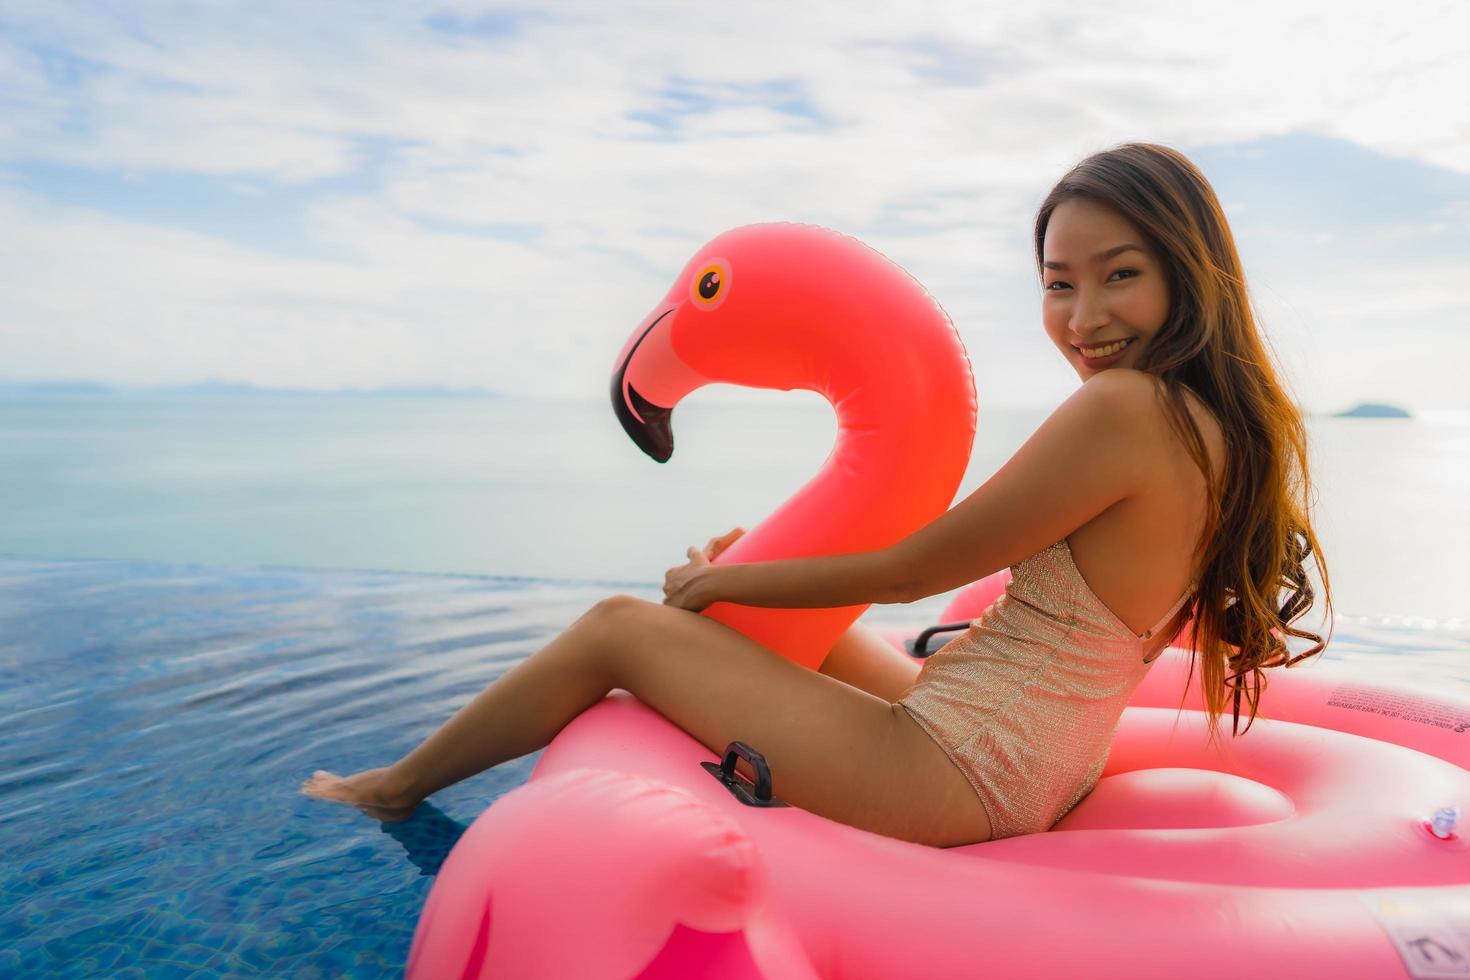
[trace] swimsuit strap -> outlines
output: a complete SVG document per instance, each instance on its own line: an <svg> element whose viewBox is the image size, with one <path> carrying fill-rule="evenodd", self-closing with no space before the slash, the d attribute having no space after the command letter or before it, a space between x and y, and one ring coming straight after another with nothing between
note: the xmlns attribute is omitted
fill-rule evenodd
<svg viewBox="0 0 1470 980"><path fill-rule="evenodd" d="M1185 592L1163 617L1152 627L1138 638L1144 640L1150 639L1161 629L1169 623L1178 612L1193 595L1197 585L1192 581Z"/></svg>

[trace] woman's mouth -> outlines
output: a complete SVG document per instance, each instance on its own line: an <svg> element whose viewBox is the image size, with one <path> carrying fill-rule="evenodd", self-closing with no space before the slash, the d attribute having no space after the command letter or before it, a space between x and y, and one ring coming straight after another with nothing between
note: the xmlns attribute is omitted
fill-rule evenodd
<svg viewBox="0 0 1470 980"><path fill-rule="evenodd" d="M1117 341L1090 347L1074 347L1081 355L1083 359L1090 366L1096 366L1114 360L1135 338L1125 338Z"/></svg>

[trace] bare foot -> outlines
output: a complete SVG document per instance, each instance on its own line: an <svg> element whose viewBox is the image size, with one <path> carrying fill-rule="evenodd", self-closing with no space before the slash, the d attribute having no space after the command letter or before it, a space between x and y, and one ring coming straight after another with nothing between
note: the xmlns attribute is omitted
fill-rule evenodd
<svg viewBox="0 0 1470 980"><path fill-rule="evenodd" d="M399 822L408 819L420 801L401 795L389 786L386 778L387 768L377 768L344 777L322 770L317 771L300 786L303 793L314 798L341 802L356 806L364 813L383 822Z"/></svg>

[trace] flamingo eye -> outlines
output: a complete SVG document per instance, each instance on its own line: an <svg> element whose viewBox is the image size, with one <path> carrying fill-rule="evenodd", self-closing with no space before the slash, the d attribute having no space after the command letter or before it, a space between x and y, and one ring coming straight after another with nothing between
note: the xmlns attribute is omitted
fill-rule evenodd
<svg viewBox="0 0 1470 980"><path fill-rule="evenodd" d="M699 295L706 300L711 300L718 294L721 284L719 269L711 269L702 276L697 287Z"/></svg>
<svg viewBox="0 0 1470 980"><path fill-rule="evenodd" d="M699 308L711 310L723 303L725 296L729 293L730 284L729 265L722 259L712 259L703 264L691 283L691 298Z"/></svg>

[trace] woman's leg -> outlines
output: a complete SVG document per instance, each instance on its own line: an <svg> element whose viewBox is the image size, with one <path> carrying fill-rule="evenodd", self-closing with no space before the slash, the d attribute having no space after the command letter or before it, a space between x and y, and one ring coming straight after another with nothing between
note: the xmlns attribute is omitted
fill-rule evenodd
<svg viewBox="0 0 1470 980"><path fill-rule="evenodd" d="M386 821L402 820L426 797L465 778L543 748L575 717L604 698L613 686L597 655L609 646L604 602L592 608L546 646L499 677L406 756L389 766L343 777L319 769L302 787L306 795L356 804L371 815Z"/></svg>
<svg viewBox="0 0 1470 980"><path fill-rule="evenodd" d="M906 713L881 698L794 663L724 625L696 614L626 596L602 601L553 642L497 680L415 750L390 767L343 778L320 772L302 788L311 795L353 803L384 819L402 818L426 794L477 772L545 746L570 721L615 688L625 689L718 755L732 739L745 741L763 754L771 767L775 793L788 803L842 823L905 840L944 846L987 839L990 826L967 779Z"/></svg>
<svg viewBox="0 0 1470 980"><path fill-rule="evenodd" d="M820 666L821 672L892 703L911 687L917 678L922 662L898 650L875 630L859 622L854 624L840 637Z"/></svg>

